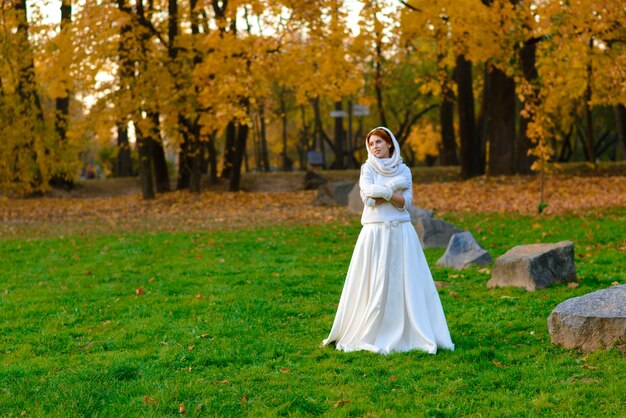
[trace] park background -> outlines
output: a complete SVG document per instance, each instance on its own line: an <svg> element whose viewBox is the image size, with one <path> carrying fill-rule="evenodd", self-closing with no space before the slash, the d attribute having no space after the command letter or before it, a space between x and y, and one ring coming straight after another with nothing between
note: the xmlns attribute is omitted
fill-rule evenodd
<svg viewBox="0 0 626 418"><path fill-rule="evenodd" d="M590 353L551 344L545 319L561 301L624 282L626 202L626 10L618 1L406 1L10 0L2 3L0 33L0 315L1 327L0 414L5 415L307 415L618 415L626 406L623 344ZM365 157L364 134L379 124L391 128L414 175L414 203L470 232L495 258L518 244L572 240L576 247L577 282L532 292L516 289L486 289L490 267L458 270L433 266L444 250L425 250L440 292L457 351L428 356L417 352L384 357L318 348L330 327L359 226L359 218L340 205L315 206L316 190L305 190L305 170L313 170L328 181L355 180Z"/></svg>

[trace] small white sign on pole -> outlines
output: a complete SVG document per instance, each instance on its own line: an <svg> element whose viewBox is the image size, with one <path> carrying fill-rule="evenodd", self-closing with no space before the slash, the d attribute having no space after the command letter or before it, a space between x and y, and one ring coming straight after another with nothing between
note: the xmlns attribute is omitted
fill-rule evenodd
<svg viewBox="0 0 626 418"><path fill-rule="evenodd" d="M330 112L330 116L334 118L342 118L347 116L347 115L346 111L342 110L334 110Z"/></svg>
<svg viewBox="0 0 626 418"><path fill-rule="evenodd" d="M362 105L356 104L354 105L353 106L353 115L356 116L368 116L370 113L370 109L369 105Z"/></svg>

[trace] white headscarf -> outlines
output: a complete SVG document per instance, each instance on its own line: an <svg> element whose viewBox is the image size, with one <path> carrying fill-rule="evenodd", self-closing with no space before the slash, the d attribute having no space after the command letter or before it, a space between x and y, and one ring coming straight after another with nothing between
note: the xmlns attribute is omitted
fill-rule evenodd
<svg viewBox="0 0 626 418"><path fill-rule="evenodd" d="M379 173L385 176L393 176L398 175L403 162L400 153L400 147L393 133L388 128L380 126L371 130L366 137L366 147L368 154L368 158L366 162L374 168ZM389 158L377 158L371 151L367 139L370 133L377 129L383 129L389 134L392 140L394 148L393 155Z"/></svg>

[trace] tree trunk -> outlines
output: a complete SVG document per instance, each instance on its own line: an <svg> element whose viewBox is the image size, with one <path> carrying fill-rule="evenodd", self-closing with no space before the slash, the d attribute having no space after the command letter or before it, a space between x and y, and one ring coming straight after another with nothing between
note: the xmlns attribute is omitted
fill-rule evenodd
<svg viewBox="0 0 626 418"><path fill-rule="evenodd" d="M487 130L489 145L489 155L488 174L493 176L514 174L515 170L515 154L514 150L515 142L515 84L513 79L497 68L492 67L489 72L489 76L491 84L491 97L487 99L491 102L487 116Z"/></svg>
<svg viewBox="0 0 626 418"><path fill-rule="evenodd" d="M594 135L592 111L591 105L592 91L591 87L592 77L592 64L591 57L588 58L587 69L587 85L584 96L585 104L584 102L585 125L585 139L584 143L586 151L586 157L588 162L595 164L596 160L596 156L594 144ZM591 56L593 45L593 37L589 42L589 53Z"/></svg>
<svg viewBox="0 0 626 418"><path fill-rule="evenodd" d="M231 177L232 169L234 162L234 157L236 137L236 133L237 129L234 121L230 121L227 126L225 136L226 134L225 140L221 178L225 179Z"/></svg>
<svg viewBox="0 0 626 418"><path fill-rule="evenodd" d="M616 127L618 139L621 144L621 153L622 151L621 159L626 161L626 109L623 104L613 106ZM616 160L620 160L620 155L616 155ZM618 151L620 148L618 145Z"/></svg>
<svg viewBox="0 0 626 418"><path fill-rule="evenodd" d="M442 143L440 155L440 164L443 166L449 166L458 164L455 139L454 126L454 99L452 91L446 82L442 87L442 92L440 96L440 118Z"/></svg>
<svg viewBox="0 0 626 418"><path fill-rule="evenodd" d="M66 141L67 119L69 112L69 100L70 92L66 90L64 96L56 98L55 130L60 141L64 142ZM61 11L61 31L68 31L67 27L71 22L71 0L62 0Z"/></svg>
<svg viewBox="0 0 626 418"><path fill-rule="evenodd" d="M116 175L119 177L128 177L133 175L132 168L131 151L128 136L128 130L126 124L122 122L117 122L117 143L118 147L117 164L117 171Z"/></svg>
<svg viewBox="0 0 626 418"><path fill-rule="evenodd" d="M200 141L200 127L198 124L194 124L191 136L193 139L190 145L191 151L189 156L191 173L189 187L189 191L193 193L199 193L201 190L201 184L202 166L204 157L203 148L203 142Z"/></svg>
<svg viewBox="0 0 626 418"><path fill-rule="evenodd" d="M287 113L285 95L285 91L284 87L281 91L281 110L282 132L282 167L284 171L292 171L291 163L287 153Z"/></svg>
<svg viewBox="0 0 626 418"><path fill-rule="evenodd" d="M65 90L65 96L56 98L55 129L58 137L60 141L65 142L66 140L67 118L69 114L69 91ZM71 0L62 0L61 11L61 31L68 31L67 27L71 22Z"/></svg>
<svg viewBox="0 0 626 418"><path fill-rule="evenodd" d="M208 161L210 166L209 177L211 186L217 184L218 179L217 170L217 154L215 144L215 133L211 133L209 136L209 140L207 144L208 156Z"/></svg>
<svg viewBox="0 0 626 418"><path fill-rule="evenodd" d="M43 123L43 113L41 103L37 91L35 76L34 58L32 52L29 37L29 26L27 18L27 7L26 0L13 0L14 9L17 13L18 23L17 33L21 51L18 72L18 84L17 91L24 105L24 112L34 116L37 121Z"/></svg>
<svg viewBox="0 0 626 418"><path fill-rule="evenodd" d="M17 36L20 52L17 73L18 80L17 93L20 101L23 119L22 123L29 123L28 127L20 127L30 133L14 150L15 160L13 174L15 182L29 183L32 190L38 191L43 182L42 175L35 146L35 141L37 137L43 134L44 126L43 112L36 84L34 62L29 36L29 26L27 16L27 7L26 0L14 0L11 5L16 12L18 21ZM29 167L26 171L21 167Z"/></svg>
<svg viewBox="0 0 626 418"><path fill-rule="evenodd" d="M527 154L533 145L527 135L527 128L530 121L529 116L520 115L520 122L519 133L517 139L517 147L516 151L517 157L517 173L530 174L533 158ZM537 92L537 84L538 74L536 66L536 47L537 39L533 38L525 41L520 53L520 60L524 78L529 83L533 86L533 95L536 96Z"/></svg>
<svg viewBox="0 0 626 418"><path fill-rule="evenodd" d="M306 153L313 148L309 143L309 125L306 121L305 108L303 103L300 107L301 113L302 128L301 132L300 147L300 170L305 170L307 165L306 157Z"/></svg>
<svg viewBox="0 0 626 418"><path fill-rule="evenodd" d="M249 126L240 124L237 130L237 136L235 144L235 149L232 168L229 185L229 191L240 191L241 171L241 167L246 149L246 145Z"/></svg>
<svg viewBox="0 0 626 418"><path fill-rule="evenodd" d="M160 133L160 117L158 112L152 112L147 115L152 120L151 127L152 131L150 137L150 150L154 165L154 171L156 187L158 193L170 191L170 187L169 174L163 146L163 142Z"/></svg>
<svg viewBox="0 0 626 418"><path fill-rule="evenodd" d="M481 174L485 174L486 164L486 146L488 134L488 125L487 120L490 113L492 88L491 83L491 79L489 76L488 64L485 64L483 70L483 90L481 100L481 105L478 118L477 136L480 147L480 159L479 163L482 171Z"/></svg>
<svg viewBox="0 0 626 418"><path fill-rule="evenodd" d="M481 147L477 136L475 119L474 104L474 99L472 85L472 63L465 59L464 55L459 55L456 59L455 77L458 89L458 98L457 103L459 116L461 151L460 150L461 173L462 177L467 179L484 173L484 166L481 166Z"/></svg>
<svg viewBox="0 0 626 418"><path fill-rule="evenodd" d="M382 51L382 36L376 32L376 42L375 49L376 53L375 68L375 91L376 95L377 105L379 116L381 126L387 127L387 123L386 118L383 100L383 92L382 94L383 87L382 62L383 58Z"/></svg>
<svg viewBox="0 0 626 418"><path fill-rule="evenodd" d="M155 197L152 172L152 159L150 145L151 139L144 134L137 123L135 123L135 129L139 160L139 171L141 187L143 199L152 199Z"/></svg>
<svg viewBox="0 0 626 418"><path fill-rule="evenodd" d="M153 185L152 174L151 170L152 162L150 156L149 144L145 139L141 140L138 139L137 142L140 162L139 163L141 187L143 199L153 199L155 196Z"/></svg>
<svg viewBox="0 0 626 418"><path fill-rule="evenodd" d="M314 147L319 146L322 157L322 168L326 170L326 156L324 143L324 139L325 133L323 129L321 117L321 113L319 103L319 97L313 98L314 121Z"/></svg>
<svg viewBox="0 0 626 418"><path fill-rule="evenodd" d="M344 160L344 136L343 121L343 117L335 117L335 142L334 147L335 159L332 165L332 168L337 169L345 169ZM343 111L343 105L342 101L336 101L335 104L335 110L340 112Z"/></svg>
<svg viewBox="0 0 626 418"><path fill-rule="evenodd" d="M269 161L269 155L268 150L266 130L265 115L265 107L263 103L259 108L260 126L260 144L262 167L262 172L268 172L272 169Z"/></svg>
<svg viewBox="0 0 626 418"><path fill-rule="evenodd" d="M130 57L129 38L133 28L128 24L123 24L120 29L120 37L118 45L119 73L119 93L123 98L130 91L131 85L131 81L134 71L134 64ZM117 123L118 139L118 171L117 175L121 177L133 176L132 167L131 150L128 138L128 130L127 115L120 115L120 119ZM127 0L118 0L117 3L120 10L128 7Z"/></svg>

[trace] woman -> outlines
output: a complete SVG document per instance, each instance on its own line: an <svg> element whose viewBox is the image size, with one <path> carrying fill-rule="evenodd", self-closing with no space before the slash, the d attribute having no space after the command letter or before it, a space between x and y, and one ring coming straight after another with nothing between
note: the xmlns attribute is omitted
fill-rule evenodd
<svg viewBox="0 0 626 418"><path fill-rule="evenodd" d="M362 198L365 204L361 220L363 227L358 238L349 268L335 319L329 337L323 341L323 346L334 342L337 349L345 351L366 350L383 354L417 349L434 354L438 348L454 349L438 294L423 252L410 218L408 210L412 202L412 179L410 169L402 162L397 141L391 131L383 127L377 127L366 136L367 162L362 165L359 183Z"/></svg>

